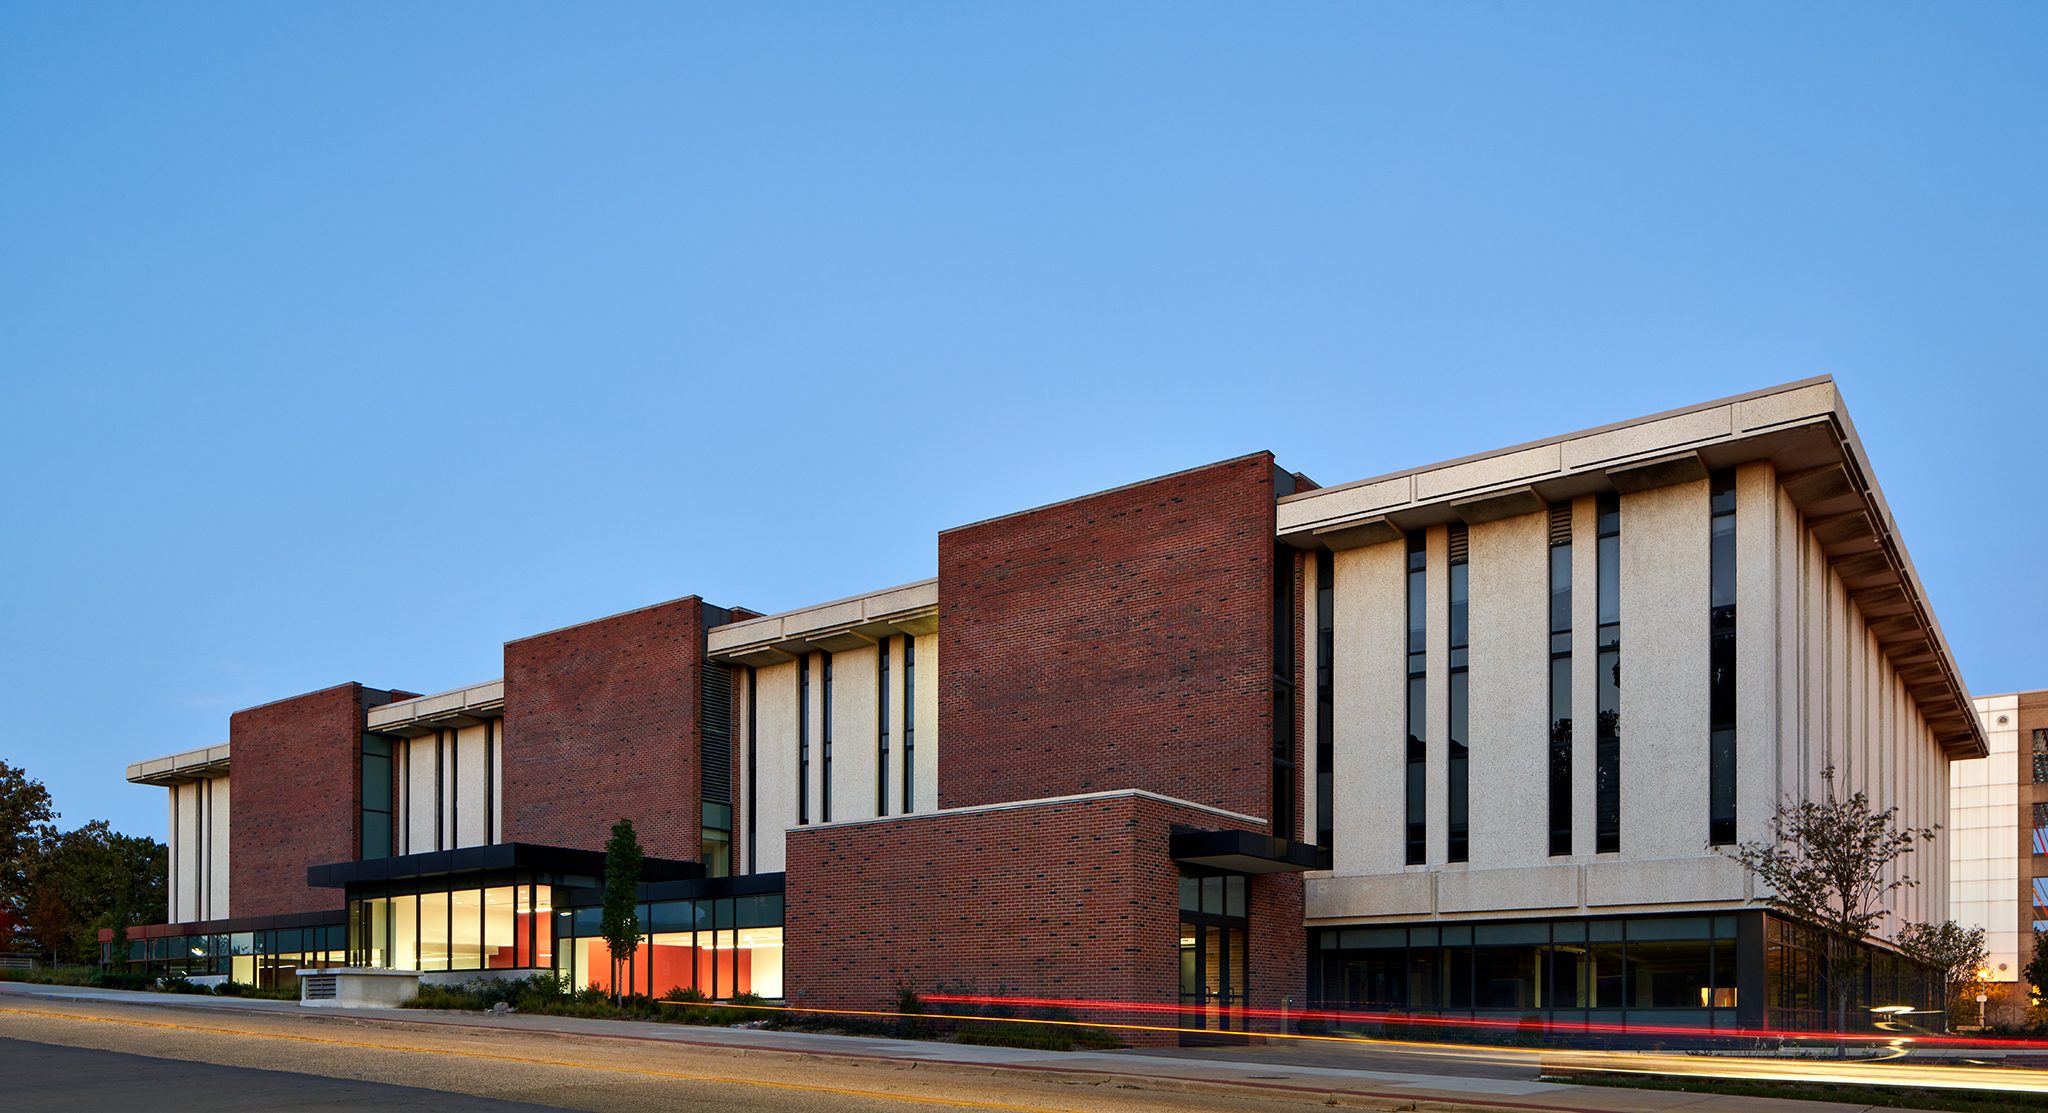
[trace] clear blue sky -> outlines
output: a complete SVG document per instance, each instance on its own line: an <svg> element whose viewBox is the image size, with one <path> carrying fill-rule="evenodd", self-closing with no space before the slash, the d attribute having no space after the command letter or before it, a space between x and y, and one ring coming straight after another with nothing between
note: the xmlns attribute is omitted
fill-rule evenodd
<svg viewBox="0 0 2048 1113"><path fill-rule="evenodd" d="M753 4L109 4L12 2L0 13L0 756L48 782L69 825L96 818L162 837L163 792L124 784L123 763L222 741L230 710L350 680L427 692L498 676L502 640L687 594L771 611L933 575L938 529L1266 447L1326 485L1822 373L1837 376L1974 692L2048 686L2041 500L2048 245L2048 7L2040 4Z"/></svg>

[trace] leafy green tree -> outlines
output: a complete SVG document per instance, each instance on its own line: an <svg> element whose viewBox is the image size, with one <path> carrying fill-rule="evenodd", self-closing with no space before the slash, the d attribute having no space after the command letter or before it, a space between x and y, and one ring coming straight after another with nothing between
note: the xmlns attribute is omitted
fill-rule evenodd
<svg viewBox="0 0 2048 1113"><path fill-rule="evenodd" d="M167 917L168 848L154 839L121 835L101 820L47 839L32 872L39 899L32 920L38 942L54 962L98 962L100 953L97 932L103 928L121 929L136 923L164 922Z"/></svg>
<svg viewBox="0 0 2048 1113"><path fill-rule="evenodd" d="M2022 974L2032 988L2032 996L2038 999L2048 994L2048 933L2035 932L2032 957L2022 968Z"/></svg>
<svg viewBox="0 0 2048 1113"><path fill-rule="evenodd" d="M1741 844L1730 854L1767 887L1766 904L1821 931L1825 944L1816 959L1831 992L1836 1031L1845 1032L1853 983L1869 959L1864 943L1887 912L1890 895L1918 883L1892 867L1919 842L1932 841L1936 828L1897 828L1897 806L1876 812L1863 791L1841 799L1835 790L1835 771L1831 766L1822 773L1826 787L1825 800L1782 801L1771 819L1769 840Z"/></svg>
<svg viewBox="0 0 2048 1113"><path fill-rule="evenodd" d="M600 932L608 944L611 957L612 993L614 1000L618 999L622 965L630 961L637 952L642 931L638 920L636 888L640 880L644 856L630 819L621 818L613 827L605 851L605 883Z"/></svg>
<svg viewBox="0 0 2048 1113"><path fill-rule="evenodd" d="M1988 960L1985 927L1965 928L1950 919L1940 924L1924 923L1908 923L1900 933L1897 941L1901 952L1942 972L1947 1006L1952 1015L1962 996L1973 997L1982 980L1985 964Z"/></svg>
<svg viewBox="0 0 2048 1113"><path fill-rule="evenodd" d="M9 928L8 935L33 936L31 923L38 906L34 872L47 842L57 835L52 824L59 814L53 810L50 794L41 783L28 777L25 771L0 760L0 928ZM13 944L29 942L28 938L0 938L0 949Z"/></svg>

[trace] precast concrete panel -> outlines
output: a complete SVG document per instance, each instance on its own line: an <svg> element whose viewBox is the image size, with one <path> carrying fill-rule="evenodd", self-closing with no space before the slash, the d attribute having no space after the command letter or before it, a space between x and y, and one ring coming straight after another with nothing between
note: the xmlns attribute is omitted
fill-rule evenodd
<svg viewBox="0 0 2048 1113"><path fill-rule="evenodd" d="M752 828L760 842L753 860L758 873L781 872L785 862L785 830L797 824L798 774L796 724L798 663L792 661L755 669L756 694L753 711L757 725L753 762L758 780L750 797L760 811Z"/></svg>
<svg viewBox="0 0 2048 1113"><path fill-rule="evenodd" d="M833 653L833 764L835 780L832 817L836 822L876 817L878 757L877 676L878 649L866 648Z"/></svg>
<svg viewBox="0 0 2048 1113"><path fill-rule="evenodd" d="M1621 851L1626 860L1671 859L1702 854L1707 841L1709 765L1709 484L1698 481L1623 496L1620 586L1622 642L1620 700Z"/></svg>
<svg viewBox="0 0 2048 1113"><path fill-rule="evenodd" d="M229 916L231 871L230 864L231 776L222 776L202 782L208 835L205 841L208 863L206 885L207 902L201 911L206 919Z"/></svg>
<svg viewBox="0 0 2048 1113"><path fill-rule="evenodd" d="M1449 649L1448 530L1440 525L1426 530L1426 686L1427 821L1426 860L1431 867L1443 867L1447 862L1448 836Z"/></svg>
<svg viewBox="0 0 2048 1113"><path fill-rule="evenodd" d="M916 810L921 813L936 811L939 806L940 769L943 751L938 678L940 674L940 636L934 634L916 637L915 731L913 791Z"/></svg>
<svg viewBox="0 0 2048 1113"><path fill-rule="evenodd" d="M451 795L451 823L455 847L486 845L490 840L490 809L491 755L487 734L491 728L484 724L452 731L453 775L450 779Z"/></svg>
<svg viewBox="0 0 2048 1113"><path fill-rule="evenodd" d="M1470 532L1470 693L1470 772L1471 862L1473 870L1545 865L1548 860L1548 523L1546 514L1531 514L1473 526Z"/></svg>
<svg viewBox="0 0 2048 1113"><path fill-rule="evenodd" d="M1333 634L1334 702L1333 873L1342 876L1398 874L1404 870L1404 796L1406 748L1405 543L1398 541L1335 553Z"/></svg>
<svg viewBox="0 0 2048 1113"><path fill-rule="evenodd" d="M1736 495L1736 836L1738 843L1766 838L1776 803L1780 752L1776 695L1778 687L1776 666L1779 500L1775 470L1769 463L1744 465L1736 471Z"/></svg>
<svg viewBox="0 0 2048 1113"><path fill-rule="evenodd" d="M1573 723L1572 765L1573 800L1573 858L1582 861L1596 860L1598 785L1597 779L1598 697L1598 498L1588 495L1574 500L1572 507L1572 590L1573 654L1571 671ZM1626 633L1626 614L1622 615Z"/></svg>

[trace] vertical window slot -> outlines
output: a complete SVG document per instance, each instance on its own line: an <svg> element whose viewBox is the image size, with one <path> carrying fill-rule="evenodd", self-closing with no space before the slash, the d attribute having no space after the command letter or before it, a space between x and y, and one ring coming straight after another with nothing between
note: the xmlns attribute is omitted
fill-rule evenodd
<svg viewBox="0 0 2048 1113"><path fill-rule="evenodd" d="M1427 861L1426 740L1427 693L1426 688L1426 534L1419 530L1407 534L1407 723L1405 805L1405 859L1408 864L1423 864Z"/></svg>

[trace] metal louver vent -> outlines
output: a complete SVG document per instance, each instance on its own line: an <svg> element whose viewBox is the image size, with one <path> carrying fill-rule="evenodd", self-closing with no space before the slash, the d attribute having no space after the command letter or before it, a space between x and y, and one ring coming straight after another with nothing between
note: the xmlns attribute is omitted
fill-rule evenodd
<svg viewBox="0 0 2048 1113"><path fill-rule="evenodd" d="M726 666L707 663L702 668L702 688L700 730L701 740L701 799L708 803L731 804L732 754L732 671Z"/></svg>
<svg viewBox="0 0 2048 1113"><path fill-rule="evenodd" d="M308 1000L325 999L333 999L337 997L337 977L333 975L319 975L303 978L303 998Z"/></svg>
<svg viewBox="0 0 2048 1113"><path fill-rule="evenodd" d="M1448 530L1448 561L1454 564L1467 562L1468 556L1468 527L1463 523L1450 523Z"/></svg>
<svg viewBox="0 0 2048 1113"><path fill-rule="evenodd" d="M1572 541L1571 528L1571 507L1569 503L1559 503L1551 505L1549 523L1549 544L1554 547L1571 545Z"/></svg>

